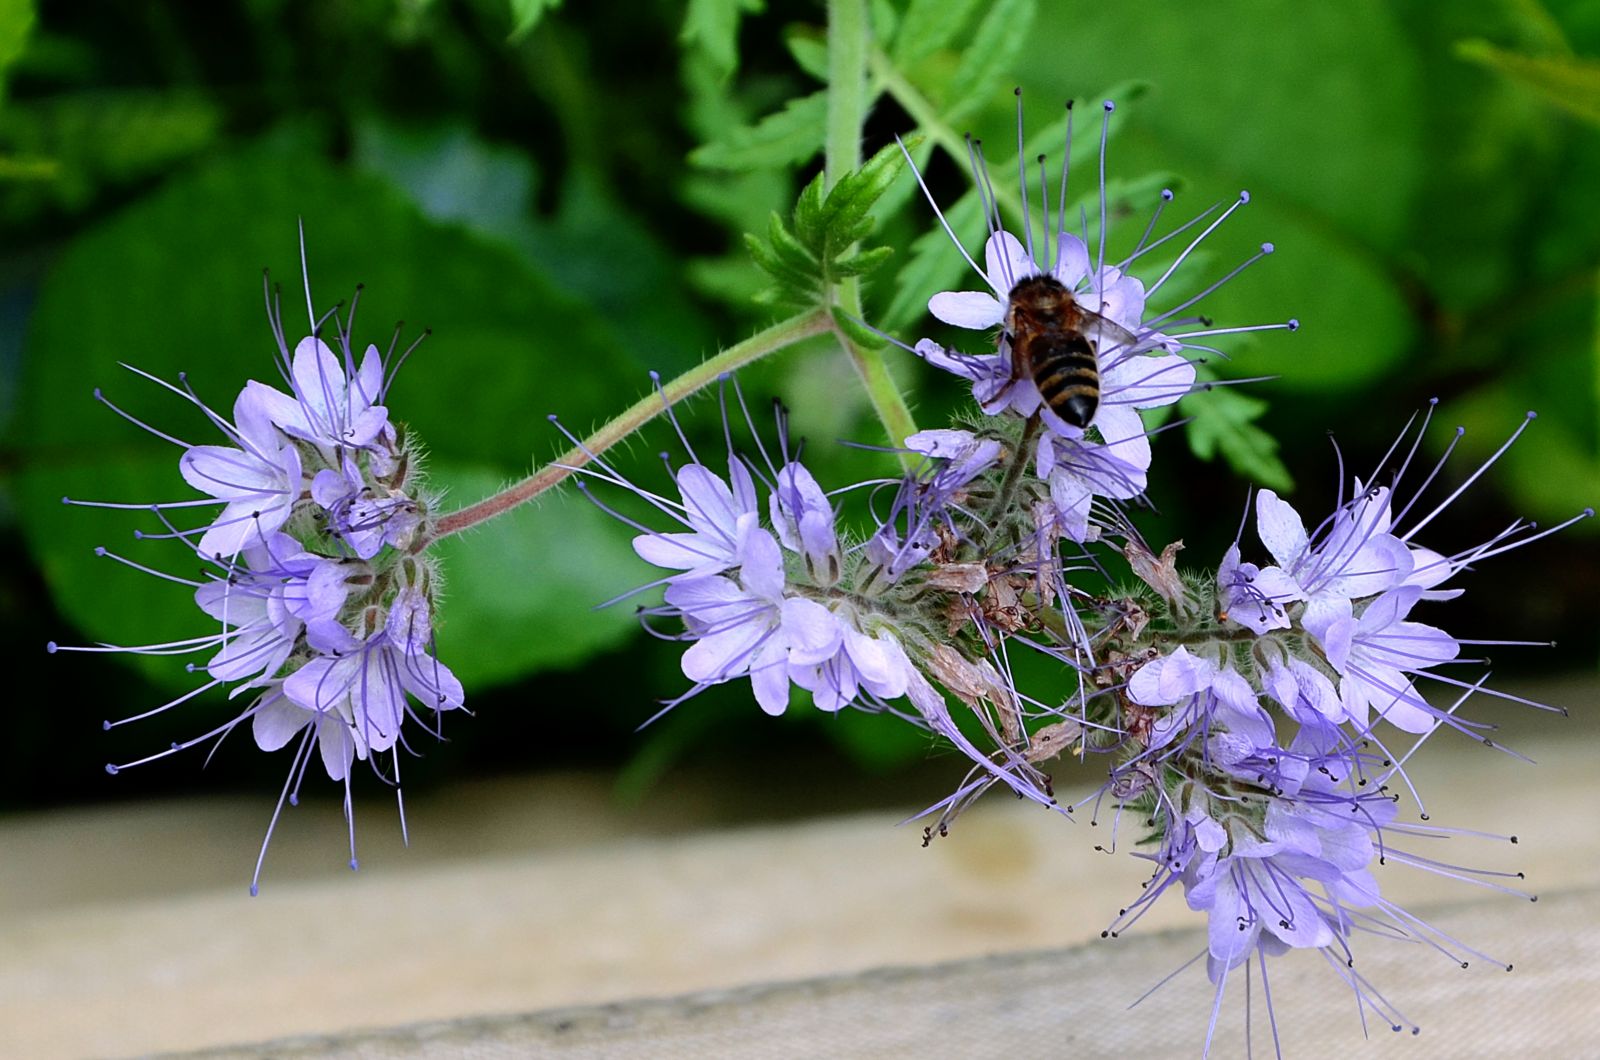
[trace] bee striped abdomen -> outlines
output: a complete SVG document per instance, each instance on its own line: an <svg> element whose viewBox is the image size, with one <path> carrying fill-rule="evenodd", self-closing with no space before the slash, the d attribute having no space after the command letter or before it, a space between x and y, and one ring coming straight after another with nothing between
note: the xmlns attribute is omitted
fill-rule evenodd
<svg viewBox="0 0 1600 1060"><path fill-rule="evenodd" d="M1035 336L1029 351L1034 381L1045 402L1056 415L1069 424L1080 428L1088 426L1098 408L1100 392L1098 367L1094 349L1086 337L1075 330Z"/></svg>

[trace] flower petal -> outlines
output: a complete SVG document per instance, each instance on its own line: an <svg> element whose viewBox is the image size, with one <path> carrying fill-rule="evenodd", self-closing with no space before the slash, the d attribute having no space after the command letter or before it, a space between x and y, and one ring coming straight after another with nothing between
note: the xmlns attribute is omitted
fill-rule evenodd
<svg viewBox="0 0 1600 1060"><path fill-rule="evenodd" d="M1088 249L1084 242L1077 236L1069 233L1062 233L1058 239L1055 267L1053 271L1056 279L1070 290L1076 290L1081 281L1090 274L1091 264Z"/></svg>
<svg viewBox="0 0 1600 1060"><path fill-rule="evenodd" d="M1003 320L1006 310L1005 304L988 292L943 292L933 295L928 304L930 313L943 322L954 326L978 330L987 330L998 326Z"/></svg>
<svg viewBox="0 0 1600 1060"><path fill-rule="evenodd" d="M1295 509L1269 489L1262 489L1258 494L1256 507L1258 535L1280 567L1291 569L1308 549L1308 538L1304 524Z"/></svg>
<svg viewBox="0 0 1600 1060"><path fill-rule="evenodd" d="M647 533L634 536L632 544L636 554L647 562L660 567L679 570L699 570L703 573L712 573L732 565L734 558L732 552L721 553L709 543L705 535L679 532L675 533Z"/></svg>
<svg viewBox="0 0 1600 1060"><path fill-rule="evenodd" d="M748 671L756 649L770 632L770 627L762 623L742 622L730 626L696 641L685 653L681 661L681 668L686 677L698 683L714 684L739 676Z"/></svg>
<svg viewBox="0 0 1600 1060"><path fill-rule="evenodd" d="M252 720L252 733L258 747L264 751L275 751L285 746L315 715L298 706L280 695L257 709Z"/></svg>
<svg viewBox="0 0 1600 1060"><path fill-rule="evenodd" d="M768 638L758 650L751 664L750 673L753 691L758 704L765 713L772 716L780 715L786 711L790 697L790 683L787 639L779 632Z"/></svg>
<svg viewBox="0 0 1600 1060"><path fill-rule="evenodd" d="M349 774L350 767L356 751L355 738L349 725L336 715L324 715L317 718L317 740L324 767L330 778L335 781L343 781Z"/></svg>
<svg viewBox="0 0 1600 1060"><path fill-rule="evenodd" d="M1102 405L1097 412L1093 425L1099 429L1106 442L1106 449L1118 460L1141 470L1148 470L1152 460L1150 441L1139 413L1131 407Z"/></svg>
<svg viewBox="0 0 1600 1060"><path fill-rule="evenodd" d="M790 659L795 665L806 666L820 665L837 654L844 640L845 631L839 619L829 609L814 601L802 598L792 598L784 601L782 608L782 626L790 647Z"/></svg>
<svg viewBox="0 0 1600 1060"><path fill-rule="evenodd" d="M1154 355L1119 350L1103 352L1101 364L1101 382L1102 404L1123 405L1138 408L1161 407L1175 402L1193 390L1196 377L1196 368L1185 358L1176 354Z"/></svg>
<svg viewBox="0 0 1600 1060"><path fill-rule="evenodd" d="M1001 298L1007 297L1014 286L1021 280L1040 272L1024 245L1008 232L1000 231L991 236L985 246L986 277L990 285Z"/></svg>
<svg viewBox="0 0 1600 1060"><path fill-rule="evenodd" d="M740 569L740 579L744 586L757 597L775 603L781 600L785 583L782 553L776 540L766 530L752 529L741 542Z"/></svg>

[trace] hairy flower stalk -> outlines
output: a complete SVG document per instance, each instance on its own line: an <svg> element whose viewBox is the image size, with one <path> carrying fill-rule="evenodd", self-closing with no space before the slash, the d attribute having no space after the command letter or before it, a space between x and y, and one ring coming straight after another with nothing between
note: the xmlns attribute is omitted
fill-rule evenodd
<svg viewBox="0 0 1600 1060"><path fill-rule="evenodd" d="M249 705L198 737L133 762L107 765L112 774L209 741L214 746L246 721L262 751L293 747L289 773L261 850L262 859L285 802L295 804L312 757L343 790L352 868L357 866L350 784L353 762L361 760L400 797L400 755L408 722L436 734L441 713L463 706L463 688L435 652L432 622L441 578L433 559L416 545L427 538L435 502L421 476L421 446L404 428L390 422L385 397L394 374L416 346L398 349L398 331L386 352L369 345L358 359L351 339L358 295L342 318L339 307L319 317L307 302L311 334L289 347L276 290L268 286L267 306L284 389L250 380L236 400L231 421L208 408L182 379L174 386L132 368L194 406L223 434L223 444L188 444L133 420L183 450L178 461L182 478L209 500L148 504L71 501L67 503L154 511L165 531L139 537L164 540L202 561L201 580L180 579L102 549L98 553L191 588L198 608L219 626L216 633L173 643L138 646L49 646L50 650L206 655L187 669L207 677L196 689L141 715L104 723L108 729L170 710L217 686L232 685L230 696ZM175 513L221 505L204 526L177 526ZM262 861L258 860L250 891L257 891Z"/></svg>

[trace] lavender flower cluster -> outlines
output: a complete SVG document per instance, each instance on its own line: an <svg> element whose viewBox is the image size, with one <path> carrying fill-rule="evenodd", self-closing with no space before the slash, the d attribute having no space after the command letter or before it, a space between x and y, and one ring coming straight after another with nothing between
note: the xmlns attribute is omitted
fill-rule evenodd
<svg viewBox="0 0 1600 1060"><path fill-rule="evenodd" d="M676 496L651 493L596 456L582 474L645 501L671 528L630 519L639 557L665 570L663 605L641 609L654 630L687 642L681 667L691 686L669 709L707 686L748 679L760 708L777 715L802 691L819 710L889 712L938 736L969 758L972 771L952 795L930 808L925 843L995 784L1062 814L1111 801L1120 830L1137 821L1136 850L1154 869L1139 897L1106 929L1109 937L1128 927L1175 885L1210 925L1205 962L1219 1002L1231 972L1254 959L1266 984L1267 959L1297 948L1319 951L1367 1011L1398 1031L1409 1022L1355 967L1355 936L1364 933L1420 941L1458 961L1482 954L1385 900L1373 868L1382 860L1530 897L1491 873L1459 868L1406 849L1407 840L1449 837L1451 830L1399 819L1397 786L1412 789L1405 763L1443 727L1488 744L1487 727L1457 714L1473 694L1518 699L1452 673L1468 648L1521 642L1465 639L1410 616L1463 593L1455 583L1474 564L1554 532L1519 522L1480 545L1447 555L1426 547L1420 537L1521 433L1434 505L1421 503L1456 443L1402 502L1396 492L1416 461L1434 409L1410 425L1376 468L1311 525L1270 489L1255 494L1255 530L1271 564L1245 562L1243 531L1212 570L1178 570L1179 541L1155 550L1134 525L1154 452L1144 416L1204 388L1195 368L1217 335L1298 328L1297 321L1220 328L1191 309L1274 248L1269 244L1218 281L1158 312L1149 308L1204 239L1250 199L1248 193L1155 237L1169 191L1128 256L1107 262L1104 176L1098 249L1043 197L1041 238L1004 231L987 169L976 152L973 166L989 227L982 267L960 250L987 290L934 294L930 313L953 326L999 332L993 352L966 353L927 339L903 348L970 385L980 415L961 428L924 430L901 441L918 468L899 480L873 480L826 492L791 453L781 419L779 457L771 459L739 397L738 407L758 453L749 459L729 444L715 471L692 452L675 470ZM1070 292L1095 361L1097 408L1081 427L1062 415L1018 357L1018 292L1043 275ZM1058 804L1043 764L1064 756L1098 764L1105 784L1075 805ZM1009 661L1022 648L1060 662L1060 684L1046 690L1019 687ZM852 541L842 500L870 496L867 530ZM1140 584L1127 590L1110 572L1124 562ZM1148 285L1132 270L1156 259Z"/></svg>
<svg viewBox="0 0 1600 1060"><path fill-rule="evenodd" d="M1298 328L1296 321L1218 327L1195 307L1274 249L1270 243L1194 295L1172 297L1181 269L1215 230L1251 200L1246 192L1164 232L1165 191L1133 249L1109 261L1103 124L1097 228L1068 216L1065 173L1055 211L1045 190L1017 234L1003 228L998 193L974 144L972 168L988 229L981 268L938 217L985 290L936 293L928 309L951 326L997 333L992 349L968 353L925 338L902 349L968 385L977 408L966 422L893 439L908 472L826 490L807 468L781 414L769 447L731 377L722 382L723 451L702 460L658 379L659 400L685 450L661 492L632 481L599 446L575 437L566 460L473 507L438 517L420 474L418 442L389 420L385 394L410 350L354 354L349 316L310 314L311 334L289 351L275 297L267 300L286 391L250 381L226 420L181 383L160 385L203 411L225 444L196 446L132 421L180 448L182 477L206 499L151 505L170 540L203 561L206 577L185 583L219 631L194 639L130 648L102 645L72 650L210 654L201 687L127 722L165 711L221 684L250 705L210 732L112 772L222 737L247 720L261 749L296 748L273 822L298 793L313 754L346 793L357 758L397 791L407 721L436 734L442 713L463 706L463 688L435 653L433 629L441 576L427 550L431 541L507 511L569 475L595 504L633 527L636 554L665 573L639 590L661 595L640 611L652 633L681 642L686 689L666 710L711 686L748 681L759 709L775 716L806 697L817 710L886 712L954 747L971 765L956 789L928 810L924 843L944 833L971 802L997 786L1062 816L1110 803L1152 877L1105 933L1120 933L1175 887L1210 926L1205 961L1219 1001L1234 970L1297 949L1317 950L1363 1006L1396 1030L1409 1023L1354 966L1359 934L1421 941L1458 961L1479 953L1384 899L1374 865L1400 864L1522 895L1512 884L1408 850L1407 841L1455 834L1399 815L1400 788L1424 806L1405 769L1410 757L1444 728L1488 744L1488 727L1458 713L1475 694L1526 702L1456 673L1475 648L1517 641L1464 639L1429 622L1474 565L1564 528L1515 523L1483 543L1447 554L1424 544L1429 530L1532 421L1439 500L1426 502L1461 434L1407 494L1433 408L1313 521L1268 489L1254 495L1255 561L1247 560L1243 526L1214 568L1178 569L1179 540L1156 549L1138 528L1162 409L1216 385L1197 368L1220 336ZM1061 804L1046 766L1063 758L1090 764L1106 780L1083 800ZM1011 661L1026 651L1054 661L1058 680L1043 688L1019 685ZM1043 289L1058 316L1043 354L1022 292ZM209 524L178 528L168 513L218 505ZM734 446L735 425L752 440L749 453Z"/></svg>
<svg viewBox="0 0 1600 1060"><path fill-rule="evenodd" d="M162 713L218 686L231 686L230 698L248 696L250 705L210 732L134 762L106 766L111 774L223 737L247 720L261 750L296 747L272 826L286 803L294 804L314 754L331 780L344 784L352 869L357 865L349 784L354 760L364 760L399 792L399 756L406 720L434 730L439 713L463 706L463 687L433 650L433 613L441 578L424 547L430 506L416 441L390 420L384 401L395 372L412 351L367 347L358 364L350 338L356 306L341 320L335 311L310 321L312 333L289 350L275 291L268 290L268 310L286 392L256 381L249 381L234 403L231 421L206 405L182 378L177 386L132 369L199 409L227 444L189 444L127 416L131 421L183 450L178 462L183 479L210 500L138 505L67 499L67 504L152 510L166 531L139 537L172 541L200 560L205 574L198 582L166 574L101 548L100 554L192 588L196 605L220 626L216 633L180 641L131 647L49 645L49 650L211 655L204 664L189 664L210 679L175 700L131 718L104 722L107 729ZM168 512L221 505L204 527L178 527ZM337 352L320 336L332 321ZM263 862L259 857L250 890L255 894Z"/></svg>

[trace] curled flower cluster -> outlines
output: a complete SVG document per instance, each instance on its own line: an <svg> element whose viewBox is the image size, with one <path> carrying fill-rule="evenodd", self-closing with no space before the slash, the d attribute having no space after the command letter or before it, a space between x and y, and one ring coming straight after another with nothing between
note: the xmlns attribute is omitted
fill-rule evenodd
<svg viewBox="0 0 1600 1060"><path fill-rule="evenodd" d="M1422 940L1459 961L1461 952L1495 961L1384 900L1372 869L1381 861L1416 867L1532 898L1494 880L1499 874L1439 864L1405 849L1406 838L1447 838L1451 830L1398 821L1396 782L1423 805L1404 764L1442 726L1493 746L1484 726L1456 713L1475 694L1510 697L1450 673L1449 666L1482 661L1462 658L1464 647L1527 642L1464 639L1410 617L1419 604L1452 600L1464 590L1441 587L1472 563L1530 542L1593 514L1588 510L1542 533L1520 522L1478 546L1447 556L1419 544L1414 536L1450 505L1460 490L1415 520L1418 495L1392 512L1410 457L1394 470L1393 487L1365 487L1356 479L1351 496L1310 531L1291 505L1267 490L1257 495L1255 530L1275 563L1264 567L1242 561L1239 542L1230 547L1211 582L1195 588L1211 597L1198 614L1159 613L1138 630L1115 633L1104 656L1109 673L1127 677L1113 694L1121 715L1133 721L1110 782L1149 823L1159 845L1153 882L1108 934L1134 922L1172 883L1181 883L1190 907L1209 916L1208 969L1220 992L1233 968L1298 948L1321 949L1361 1002L1397 1030L1408 1021L1353 968L1352 934L1360 930ZM1390 744L1415 736L1403 752Z"/></svg>
<svg viewBox="0 0 1600 1060"><path fill-rule="evenodd" d="M1255 529L1270 563L1249 562L1238 540L1212 570L1179 570L1176 542L1157 552L1136 528L1127 503L1142 500L1153 453L1142 411L1160 409L1201 388L1195 362L1212 336L1298 327L1289 323L1224 328L1186 312L1273 247L1269 245L1201 293L1155 312L1149 306L1203 239L1250 199L1248 194L1153 239L1168 192L1131 253L1107 262L1103 164L1099 249L1042 200L1043 239L1018 238L1000 227L997 192L976 148L972 163L988 224L982 291L935 294L929 311L958 328L998 329L993 352L963 353L926 339L904 349L969 382L980 414L964 427L923 431L902 440L915 472L825 492L782 443L780 460L749 460L734 451L725 410L726 478L693 456L674 470L676 496L647 491L595 457L582 473L645 502L674 526L630 519L639 556L665 571L662 604L641 609L657 634L688 642L681 663L690 691L748 677L763 711L782 713L797 685L823 710L887 710L943 738L971 760L970 774L928 813L925 843L996 783L1064 815L1110 800L1119 821L1139 822L1138 853L1155 867L1142 895L1107 928L1108 937L1132 924L1175 884L1210 924L1207 966L1219 1000L1233 968L1280 955L1296 948L1320 951L1365 1007L1397 1029L1408 1021L1353 966L1358 933L1419 940L1455 958L1481 954L1385 900L1374 868L1394 862L1522 895L1490 873L1440 863L1406 849L1406 840L1457 834L1400 816L1396 784L1413 791L1404 763L1442 727L1488 743L1484 726L1457 714L1472 695L1503 695L1455 672L1469 646L1521 642L1466 640L1411 615L1462 593L1452 582L1472 564L1547 535L1519 522L1488 542L1448 555L1418 540L1462 492L1459 488L1423 513L1419 495L1395 500L1432 413L1396 467L1389 458L1312 526L1270 489L1255 495ZM1052 364L1042 373L1017 347L1038 277L1055 298ZM1083 803L1058 805L1044 764L1063 756L1101 762L1106 782ZM1010 662L1023 649L1060 662L1060 684L1045 690L1018 687ZM838 503L851 496L871 497L865 532L852 536ZM1113 551L1142 583L1130 591L1107 572ZM1130 271L1164 252L1169 258L1149 284ZM1061 378L1094 381L1063 402ZM1173 241L1204 221L1205 227L1184 245Z"/></svg>
<svg viewBox="0 0 1600 1060"><path fill-rule="evenodd" d="M926 431L907 439L907 450L927 456L928 469L896 484L890 515L861 544L847 545L831 498L790 449L781 414L779 459L756 464L728 447L726 479L699 461L685 439L690 459L672 470L677 499L637 486L597 454L581 469L579 486L591 500L639 530L633 546L641 558L672 573L645 588L664 587L663 604L640 609L653 629L662 620L681 623L682 632L661 634L688 643L681 664L691 689L667 704L669 710L709 686L748 678L758 705L769 715L784 713L797 687L821 710L890 711L944 736L987 765L990 759L968 742L911 654L931 657L944 634L948 616L931 615L918 622L915 601L929 597L931 556L947 554L955 544L951 509L983 493L975 484L994 471L1001 443L961 430ZM600 482L641 500L679 529L657 530L597 498L586 480ZM992 776L1038 802L1052 803L1045 781L1032 770L1008 771L990 765ZM959 575L962 580L984 577L981 565ZM891 705L905 697L910 711Z"/></svg>
<svg viewBox="0 0 1600 1060"><path fill-rule="evenodd" d="M222 433L225 444L192 445L133 421L183 450L178 462L183 479L211 499L142 505L68 500L77 505L153 510L166 532L138 536L175 541L201 559L205 574L200 582L158 575L193 587L196 605L221 627L216 633L175 643L132 646L49 647L53 650L163 654L212 652L207 662L188 667L206 673L209 682L149 712L104 724L107 729L169 710L218 685L232 685L231 697L251 696L248 707L208 733L137 761L106 767L111 774L223 736L248 719L258 747L271 752L294 743L294 756L281 801L297 802L307 763L317 753L328 776L345 786L345 813L350 816L349 781L354 760L363 760L398 791L400 762L393 754L408 719L430 728L439 713L462 706L462 685L434 653L433 615L440 577L424 550L429 507L416 442L390 421L384 398L395 371L412 350L366 348L358 365L350 339L354 313L312 318L312 332L289 351L275 292L269 291L269 316L287 391L250 380L235 402L231 421L206 406L181 378L176 386L134 369L196 407ZM206 526L179 528L167 513L214 504L221 508ZM98 553L154 574L149 568L101 548ZM337 351L319 336L332 319ZM356 864L352 823L351 866Z"/></svg>

